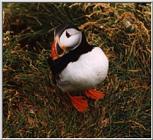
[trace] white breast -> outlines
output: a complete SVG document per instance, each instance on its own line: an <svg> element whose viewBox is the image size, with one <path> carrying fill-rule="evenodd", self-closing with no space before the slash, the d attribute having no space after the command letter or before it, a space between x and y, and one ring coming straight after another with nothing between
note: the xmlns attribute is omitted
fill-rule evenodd
<svg viewBox="0 0 153 140"><path fill-rule="evenodd" d="M99 84L106 78L108 70L108 66L109 64L108 59L104 53L99 47L95 47L93 50L85 54L81 55L79 59L75 62L72 62L68 64L66 68L62 71L60 75L59 74L60 79L57 83L58 87L63 91L84 90L83 89L95 87L98 83Z"/></svg>

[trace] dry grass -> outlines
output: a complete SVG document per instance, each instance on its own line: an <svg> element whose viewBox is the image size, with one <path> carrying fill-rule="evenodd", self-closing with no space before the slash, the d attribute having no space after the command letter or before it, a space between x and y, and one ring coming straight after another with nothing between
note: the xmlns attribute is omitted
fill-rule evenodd
<svg viewBox="0 0 153 140"><path fill-rule="evenodd" d="M34 3L3 3L4 16L3 25L3 137L59 137L79 137L116 138L120 137L124 138L131 137L151 137L151 4L146 5L133 3L64 3L60 4ZM68 97L58 91L51 81L51 73L47 61L49 54L49 45L53 38L53 27L63 22L72 22L85 32L89 43L94 44L102 48L109 58L110 64L108 76L104 82L99 88L107 94L104 100L97 102L90 102L90 109L84 113L78 113L70 104Z"/></svg>

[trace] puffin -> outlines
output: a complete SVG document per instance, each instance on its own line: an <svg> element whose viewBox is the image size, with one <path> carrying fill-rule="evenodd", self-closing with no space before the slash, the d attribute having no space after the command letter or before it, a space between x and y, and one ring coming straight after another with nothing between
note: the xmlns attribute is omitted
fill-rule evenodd
<svg viewBox="0 0 153 140"><path fill-rule="evenodd" d="M52 78L53 82L61 91L62 92L67 93L64 95L68 95L72 104L77 111L81 112L85 112L88 108L88 101L91 100L97 101L104 98L105 97L105 93L101 91L96 90L97 86L104 81L104 80L107 76L109 64L109 61L107 57L101 48L93 45L90 45L87 41L85 35L85 33L79 29L79 28L72 24L61 24L63 25L58 25L54 30L54 39L52 43L50 43L50 54L48 59L48 63L50 67L52 74Z"/></svg>

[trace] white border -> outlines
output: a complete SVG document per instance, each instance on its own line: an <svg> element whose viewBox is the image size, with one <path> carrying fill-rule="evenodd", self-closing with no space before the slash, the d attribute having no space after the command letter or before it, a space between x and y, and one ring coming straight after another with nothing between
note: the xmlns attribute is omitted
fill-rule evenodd
<svg viewBox="0 0 153 140"><path fill-rule="evenodd" d="M145 2L152 2L152 0L85 0L87 1L83 0L63 0L65 1L61 0L63 1L53 0L2 0L2 2L123 2L121 3L126 2L140 2L138 3Z"/></svg>
<svg viewBox="0 0 153 140"><path fill-rule="evenodd" d="M2 98L2 30L3 32L2 27L2 2L60 2L58 3L63 2L123 2L121 3L126 2L139 2L139 3L143 2L147 2L151 3L151 138L90 138L93 139L133 139L131 140L136 139L152 139L153 137L153 132L152 134L153 128L152 130L153 126L153 117L152 119L153 112L152 108L153 102L152 104L153 99L152 90L152 80L153 82L152 75L153 75L152 72L152 62L153 64L152 57L153 51L152 46L153 48L152 43L153 40L152 39L153 35L152 30L153 24L152 20L153 20L152 14L153 10L152 9L153 5L153 1L151 0L89 0L85 1L81 0L73 0L75 1L69 0L60 1L56 0L3 0L1 1L0 2L0 34L1 32L0 39L0 45L1 43L0 52L0 71L1 69L0 76L0 94L1 92L0 97L0 139L33 139L31 140L36 139L91 139L89 138L2 138L2 114L3 110L1 109L3 109Z"/></svg>
<svg viewBox="0 0 153 140"><path fill-rule="evenodd" d="M0 37L0 45L1 43L0 47L1 45L0 50L0 71L1 69L0 76L0 94L1 92L0 97L0 138L2 138L2 130L3 132L2 127L2 121L3 123L2 118L2 112L3 114L2 105L2 4L0 1L0 13L1 11L0 18L0 34L1 32Z"/></svg>

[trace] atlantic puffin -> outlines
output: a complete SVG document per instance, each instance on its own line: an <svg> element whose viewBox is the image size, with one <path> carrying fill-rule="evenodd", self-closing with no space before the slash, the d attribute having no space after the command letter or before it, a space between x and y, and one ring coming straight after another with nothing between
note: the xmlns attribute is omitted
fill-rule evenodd
<svg viewBox="0 0 153 140"><path fill-rule="evenodd" d="M109 62L107 57L101 48L93 45L90 45L87 41L84 32L75 26L71 24L64 24L56 27L54 31L54 41L51 43L50 48L51 49L49 59L48 57L48 62L50 66L52 73L53 80L57 87L63 92L68 94L72 103L72 104L79 112L83 112L87 110L88 106L88 99L97 100L104 98L105 94L106 93L104 93L95 89L106 77L108 72Z"/></svg>

